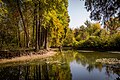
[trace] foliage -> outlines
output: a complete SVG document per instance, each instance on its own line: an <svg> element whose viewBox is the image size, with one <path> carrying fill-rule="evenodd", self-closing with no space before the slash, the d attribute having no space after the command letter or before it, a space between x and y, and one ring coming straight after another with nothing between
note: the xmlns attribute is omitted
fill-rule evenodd
<svg viewBox="0 0 120 80"><path fill-rule="evenodd" d="M73 46L73 44L75 41L75 39L73 31L70 29L69 29L66 34L66 36L63 42L63 46Z"/></svg>
<svg viewBox="0 0 120 80"><path fill-rule="evenodd" d="M104 27L108 29L110 32L110 34L113 34L117 32L120 27L120 22L119 18L110 18L110 20L105 22L105 26Z"/></svg>
<svg viewBox="0 0 120 80"><path fill-rule="evenodd" d="M39 49L44 48L48 49L48 44L51 48L51 46L58 46L62 45L63 39L65 38L68 27L69 17L67 9L68 5L68 0L30 0L15 0L17 1L11 0L0 0L0 38L0 49L6 48L3 46L6 45L12 48L11 44L19 48L24 48L22 47L31 48L29 47L35 48L36 52ZM49 45L48 43L49 41Z"/></svg>
<svg viewBox="0 0 120 80"><path fill-rule="evenodd" d="M72 46L74 47L72 48L78 49L82 49L97 50L117 50L119 51L120 46L119 42L120 44L119 40L120 42L120 36L119 29L115 29L117 30L112 34L110 33L112 32L107 30L103 28L102 29L99 23L90 23L88 20L87 22L84 23L88 23L89 22L89 26L86 27L82 26L79 28L73 30L74 32L75 41L74 41ZM116 24L114 25L112 26L114 26L118 25ZM86 38L85 36L86 34ZM116 22L117 24L117 21ZM82 35L84 36L81 36Z"/></svg>
<svg viewBox="0 0 120 80"><path fill-rule="evenodd" d="M43 48L48 50L48 47L58 47L62 45L63 46L72 46L76 48L83 48L98 49L102 50L106 49L107 50L114 49L118 50L119 48L119 30L120 26L118 6L120 1L116 0L112 0L106 1L102 0L102 1L95 0L91 1L92 0L86 0L85 3L86 9L91 12L91 19L95 20L99 20L109 18L106 20L104 20L105 24L103 29L102 29L100 24L98 23L92 23L89 21L87 21L83 24L86 24L81 26L80 27L73 30L67 27L70 25L68 24L70 20L69 17L67 7L68 9L68 0L17 0L0 0L0 49L12 49L13 47L20 48L24 48L22 47L29 48L33 47L36 51ZM112 15L118 15L116 16L112 17L114 16Z"/></svg>
<svg viewBox="0 0 120 80"><path fill-rule="evenodd" d="M90 34L90 36L97 36L96 38L98 37L102 42L99 43L102 45L99 45L99 49L102 50L120 50L117 48L120 48L119 43L119 36L118 32L119 33L120 24L119 20L120 22L120 10L119 12L120 6L120 1L118 0L91 0L93 1L89 0L86 0L85 2L85 6L87 10L87 11L91 11L90 14L90 18L93 20L100 21L98 22L102 21L102 25L103 24L105 29L107 30L105 31L104 31L100 29L95 30L94 28L90 29L90 28L88 29ZM91 27L90 23L91 22L87 21L86 20L85 25L87 25L87 27ZM94 50L95 48L96 50L96 46L95 45L98 43L94 44ZM94 43L90 43L92 44L89 44L90 45L93 47L92 45Z"/></svg>
<svg viewBox="0 0 120 80"><path fill-rule="evenodd" d="M120 18L120 10L119 12L120 5L120 1L118 0L86 0L85 2L85 6L87 10L87 11L91 11L90 16L91 19L94 20L98 20L96 21L101 20L106 21L110 19L110 17L114 17L112 16Z"/></svg>

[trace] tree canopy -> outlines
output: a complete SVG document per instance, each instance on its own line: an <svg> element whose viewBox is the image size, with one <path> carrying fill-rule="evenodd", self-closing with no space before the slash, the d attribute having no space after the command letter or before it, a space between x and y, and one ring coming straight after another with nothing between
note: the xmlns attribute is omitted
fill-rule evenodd
<svg viewBox="0 0 120 80"><path fill-rule="evenodd" d="M62 43L66 35L68 27L69 19L68 11L67 10L68 4L68 0L30 0L0 0L0 38L0 49L5 48L8 46L13 47L19 47L24 48L22 47L29 48L31 47L36 49L37 50L43 48L47 49L49 47L54 46L52 45L56 46L63 45L60 43ZM49 45L48 43L49 41Z"/></svg>
<svg viewBox="0 0 120 80"><path fill-rule="evenodd" d="M89 10L90 12L90 18L93 20L98 20L96 21L101 20L104 21L102 22L109 20L111 16L112 17L118 17L120 20L120 1L118 0L86 0L85 2L85 6L88 12Z"/></svg>

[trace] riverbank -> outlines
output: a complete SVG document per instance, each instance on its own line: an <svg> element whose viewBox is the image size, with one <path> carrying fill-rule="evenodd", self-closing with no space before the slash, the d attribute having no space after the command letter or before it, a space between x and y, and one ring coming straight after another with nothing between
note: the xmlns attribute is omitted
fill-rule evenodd
<svg viewBox="0 0 120 80"><path fill-rule="evenodd" d="M9 59L0 59L0 63L5 63L18 62L22 62L29 61L37 59L47 58L48 57L53 56L58 52L56 52L53 50L48 50L50 51L45 51L44 54L32 54L31 52L31 55L29 55L18 57L13 58ZM40 52L41 52L41 51L40 50Z"/></svg>
<svg viewBox="0 0 120 80"><path fill-rule="evenodd" d="M97 52L104 52L111 53L120 54L120 51L101 51L89 50L77 50L78 52L82 52L86 53L90 52L88 53Z"/></svg>

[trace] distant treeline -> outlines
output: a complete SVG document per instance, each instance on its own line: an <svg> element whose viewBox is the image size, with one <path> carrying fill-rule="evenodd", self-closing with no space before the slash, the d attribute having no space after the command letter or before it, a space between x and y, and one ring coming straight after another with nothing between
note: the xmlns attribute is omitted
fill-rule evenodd
<svg viewBox="0 0 120 80"><path fill-rule="evenodd" d="M105 25L102 29L101 26L99 23L92 23L88 21L85 22L85 26L83 25L78 28L76 28L72 30L73 29L69 30L69 31L67 35L63 45L66 46L71 46L75 49L81 49L96 50L106 51L107 50L115 50L120 51L120 23L119 19L115 18L111 18L109 22L108 20L106 23L108 25Z"/></svg>

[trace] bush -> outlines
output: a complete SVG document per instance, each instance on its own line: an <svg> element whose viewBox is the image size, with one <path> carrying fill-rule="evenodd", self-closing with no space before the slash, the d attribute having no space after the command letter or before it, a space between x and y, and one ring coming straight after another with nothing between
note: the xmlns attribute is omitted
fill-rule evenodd
<svg viewBox="0 0 120 80"><path fill-rule="evenodd" d="M106 38L105 40L100 37L96 36L94 36L88 37L90 38L86 40L82 40L78 42L78 40L75 44L74 42L74 48L79 49L85 49L94 50L98 50L102 51L100 50L104 51L102 50L106 51L111 50L115 50L119 51L120 49L120 34L115 34L111 36Z"/></svg>
<svg viewBox="0 0 120 80"><path fill-rule="evenodd" d="M116 34L114 34L110 37L109 42L109 46L108 47L112 50L118 50L119 52L120 48L120 34L118 33Z"/></svg>

